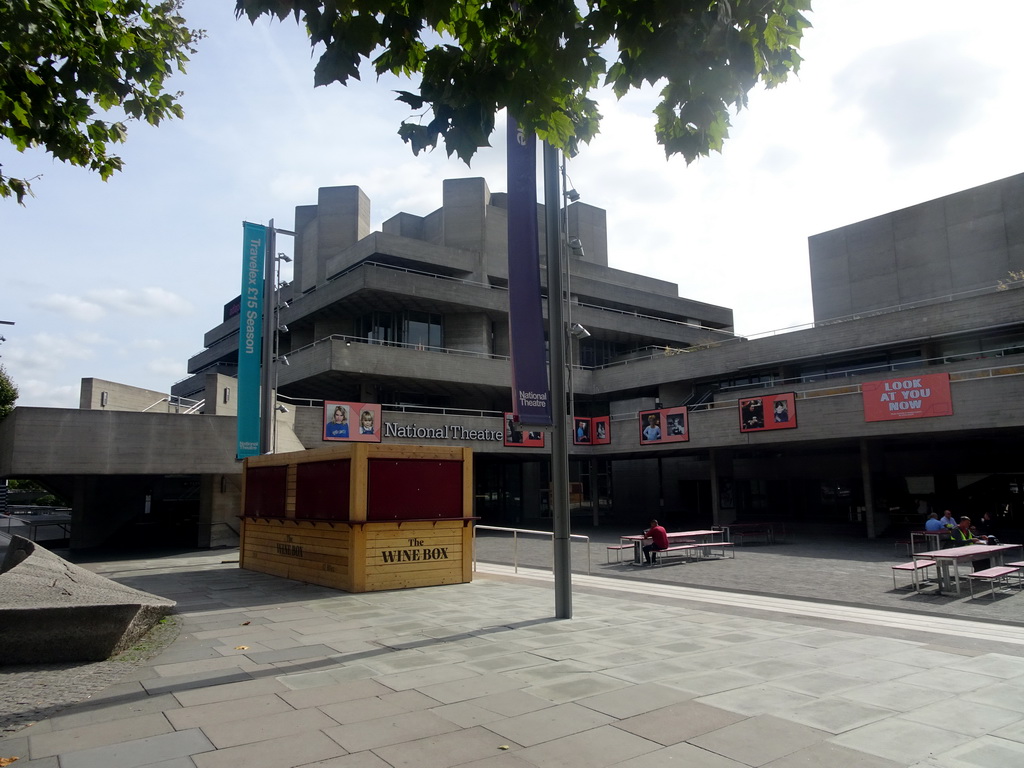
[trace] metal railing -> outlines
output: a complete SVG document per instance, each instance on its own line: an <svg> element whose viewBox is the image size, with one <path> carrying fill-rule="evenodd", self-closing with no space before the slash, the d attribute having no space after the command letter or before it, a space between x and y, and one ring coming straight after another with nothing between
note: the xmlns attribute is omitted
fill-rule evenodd
<svg viewBox="0 0 1024 768"><path fill-rule="evenodd" d="M348 346L355 344L380 347L399 348L421 352L438 353L456 356L471 357L504 361L510 360L510 356L488 352L404 342L369 339L365 337L340 334L332 334L332 335L320 338L310 343L287 351L287 355L292 356L321 344L334 341L343 342Z"/></svg>
<svg viewBox="0 0 1024 768"><path fill-rule="evenodd" d="M474 544L473 551L473 571L477 570L477 552L476 539L478 530L486 530L513 533L513 560L514 572L518 574L518 540L519 534L544 536L550 538L554 536L553 532L525 529L480 525L475 525L473 531ZM590 540L588 536L577 534L570 534L570 540L586 541L587 557L587 575L591 574L591 555ZM552 571L554 566L552 562Z"/></svg>

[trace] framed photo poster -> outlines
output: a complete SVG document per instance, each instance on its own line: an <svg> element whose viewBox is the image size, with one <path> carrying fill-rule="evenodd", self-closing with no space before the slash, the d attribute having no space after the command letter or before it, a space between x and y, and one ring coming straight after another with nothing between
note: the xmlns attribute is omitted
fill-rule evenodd
<svg viewBox="0 0 1024 768"><path fill-rule="evenodd" d="M381 405L373 403L356 403L340 401L324 401L323 424L323 441L382 442L382 428Z"/></svg>
<svg viewBox="0 0 1024 768"><path fill-rule="evenodd" d="M740 432L750 432L797 428L797 423L794 393L780 394L754 398L742 398L738 400Z"/></svg>
<svg viewBox="0 0 1024 768"><path fill-rule="evenodd" d="M524 430L521 425L514 420L514 413L504 412L504 419L505 428L503 444L507 447L543 448L545 444L544 432Z"/></svg>
<svg viewBox="0 0 1024 768"><path fill-rule="evenodd" d="M640 445L657 443L684 442L689 440L688 413L686 406L643 411L639 415Z"/></svg>

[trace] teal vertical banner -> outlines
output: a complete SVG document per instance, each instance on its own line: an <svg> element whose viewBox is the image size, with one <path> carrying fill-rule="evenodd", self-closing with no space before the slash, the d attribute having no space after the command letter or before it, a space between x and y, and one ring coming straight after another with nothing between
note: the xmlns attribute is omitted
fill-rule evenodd
<svg viewBox="0 0 1024 768"><path fill-rule="evenodd" d="M243 221L244 234L241 288L241 302L238 357L237 434L237 458L258 455L260 451L260 397L262 332L264 304L264 267L266 259L267 230L265 226Z"/></svg>

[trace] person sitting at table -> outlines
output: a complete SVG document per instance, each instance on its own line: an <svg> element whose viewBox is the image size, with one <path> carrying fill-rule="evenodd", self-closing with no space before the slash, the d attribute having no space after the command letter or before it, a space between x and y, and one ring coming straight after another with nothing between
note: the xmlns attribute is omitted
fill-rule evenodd
<svg viewBox="0 0 1024 768"><path fill-rule="evenodd" d="M668 548L668 539L666 529L660 525L656 519L650 520L650 528L643 533L644 538L650 538L652 542L642 547L646 565L653 565L656 561L656 552L664 550Z"/></svg>
<svg viewBox="0 0 1024 768"><path fill-rule="evenodd" d="M961 546L974 544L987 543L975 537L971 524L971 519L965 515L960 518L959 525L950 532L950 541L953 546Z"/></svg>
<svg viewBox="0 0 1024 768"><path fill-rule="evenodd" d="M928 517L928 519L925 524L925 530L929 532L940 532L946 530L946 526L940 521L936 512L931 512Z"/></svg>
<svg viewBox="0 0 1024 768"><path fill-rule="evenodd" d="M950 536L950 541L952 546L963 546L975 544L988 544L988 539L980 539L976 537L973 531L970 518L966 516L961 516L959 526L952 530ZM974 571L984 570L990 567L990 561L986 559L972 561Z"/></svg>
<svg viewBox="0 0 1024 768"><path fill-rule="evenodd" d="M940 523L947 529L951 530L957 527L957 523L950 509L946 509L943 515L940 519Z"/></svg>

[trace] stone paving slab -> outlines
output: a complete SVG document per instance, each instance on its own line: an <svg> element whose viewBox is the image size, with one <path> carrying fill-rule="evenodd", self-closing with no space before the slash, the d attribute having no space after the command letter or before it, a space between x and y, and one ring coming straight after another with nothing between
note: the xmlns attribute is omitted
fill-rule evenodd
<svg viewBox="0 0 1024 768"><path fill-rule="evenodd" d="M910 768L999 768L1020 763L1024 750L1024 629L931 616L903 616L812 602L773 603L758 596L723 593L714 601L680 585L577 578L573 599L576 619L553 621L550 577L491 568L469 585L353 595L241 571L206 554L174 558L93 564L98 570L135 588L178 595L180 635L164 654L134 668L133 679L110 686L82 704L0 739L0 757L19 756L25 768L261 768L447 768L455 765L482 768L621 768L668 764L697 768ZM336 641L321 643L323 629L337 625ZM275 663L266 663L270 637ZM935 727L952 717L956 727Z"/></svg>

